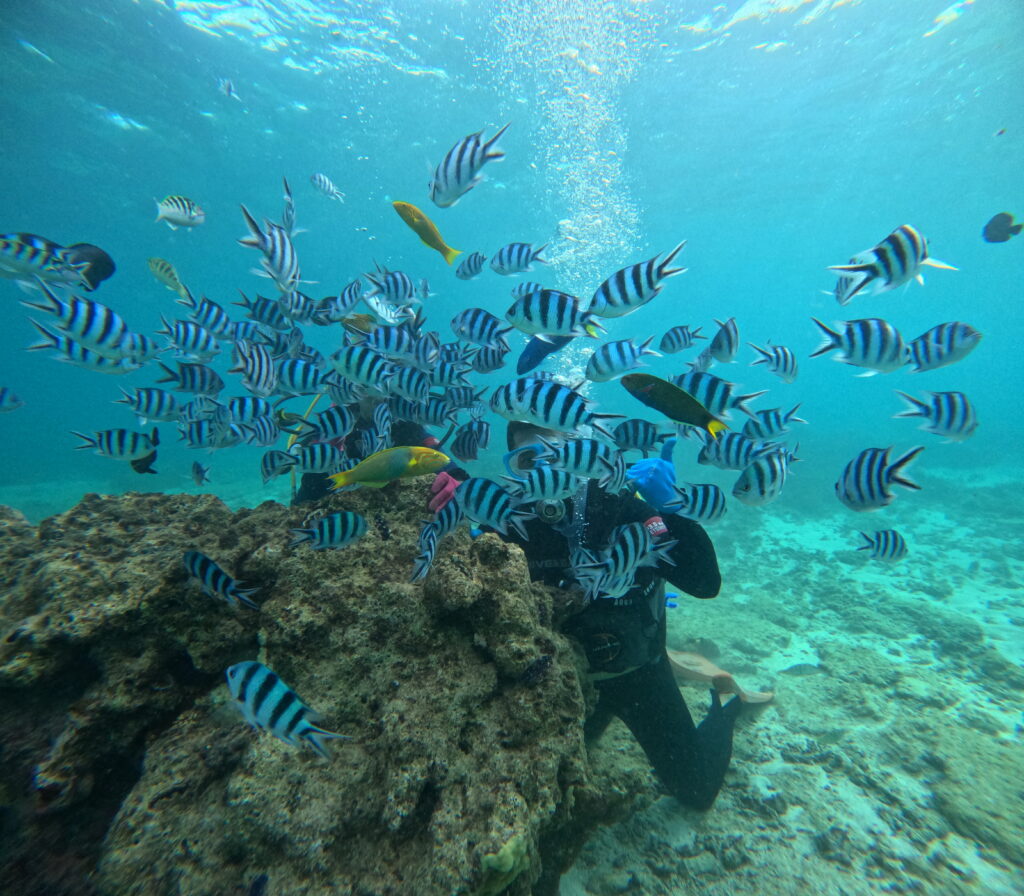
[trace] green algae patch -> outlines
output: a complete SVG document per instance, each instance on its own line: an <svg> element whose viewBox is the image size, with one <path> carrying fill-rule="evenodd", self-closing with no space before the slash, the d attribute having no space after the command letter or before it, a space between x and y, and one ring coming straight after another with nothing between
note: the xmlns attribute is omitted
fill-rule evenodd
<svg viewBox="0 0 1024 896"><path fill-rule="evenodd" d="M476 896L498 896L505 891L522 871L529 867L528 841L525 833L521 832L512 836L497 853L484 854L482 861L483 879Z"/></svg>

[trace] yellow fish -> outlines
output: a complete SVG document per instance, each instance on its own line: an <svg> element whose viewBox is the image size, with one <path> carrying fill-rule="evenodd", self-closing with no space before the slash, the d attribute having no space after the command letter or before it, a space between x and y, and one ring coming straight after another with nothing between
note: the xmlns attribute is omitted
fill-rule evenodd
<svg viewBox="0 0 1024 896"><path fill-rule="evenodd" d="M357 313L349 315L342 319L342 323L346 328L370 335L376 328L376 320L372 315L363 313Z"/></svg>
<svg viewBox="0 0 1024 896"><path fill-rule="evenodd" d="M444 454L431 448L416 446L400 446L380 451L371 455L349 470L331 475L334 490L354 484L376 488L380 488L397 479L431 474L439 471L450 462L450 458Z"/></svg>
<svg viewBox="0 0 1024 896"><path fill-rule="evenodd" d="M182 298L188 298L188 291L181 281L175 268L170 262L158 257L150 257L147 262L149 270L158 281L170 290L175 292Z"/></svg>
<svg viewBox="0 0 1024 896"><path fill-rule="evenodd" d="M463 251L450 248L445 242L434 224L420 209L406 202L394 201L393 207L406 224L416 233L424 244L440 253L449 265Z"/></svg>

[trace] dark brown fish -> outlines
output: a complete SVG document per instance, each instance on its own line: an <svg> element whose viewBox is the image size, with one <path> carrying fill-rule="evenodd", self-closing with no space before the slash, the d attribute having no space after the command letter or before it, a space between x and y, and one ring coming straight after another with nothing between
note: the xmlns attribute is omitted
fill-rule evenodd
<svg viewBox="0 0 1024 896"><path fill-rule="evenodd" d="M687 392L672 383L649 374L635 373L624 376L620 381L630 394L649 407L663 414L672 420L704 429L713 437L717 437L717 433L728 428L724 422L715 417L695 398Z"/></svg>
<svg viewBox="0 0 1024 896"><path fill-rule="evenodd" d="M988 221L983 230L983 239L989 243L1005 242L1021 232L1023 224L1014 223L1014 215L1004 212L996 215Z"/></svg>

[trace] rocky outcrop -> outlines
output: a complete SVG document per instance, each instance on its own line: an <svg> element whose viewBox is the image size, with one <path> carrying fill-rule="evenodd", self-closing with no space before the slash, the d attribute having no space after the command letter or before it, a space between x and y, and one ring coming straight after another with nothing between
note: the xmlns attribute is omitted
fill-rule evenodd
<svg viewBox="0 0 1024 896"><path fill-rule="evenodd" d="M55 896L95 892L112 896L242 892L254 876L268 874L274 895L323 893L514 894L556 892L558 876L595 825L617 818L650 795L648 776L622 781L622 769L592 767L581 735L587 699L573 648L558 632L559 594L530 583L522 553L489 534L472 541L464 530L444 540L433 570L422 586L408 583L427 486L414 482L332 496L324 510L355 509L371 522L366 537L337 551L289 547L289 528L300 526L309 510L269 503L234 514L213 496L148 495L88 496L74 509L34 529L12 512L0 517L0 563L10 584L0 607L0 794L4 809L0 891ZM268 664L323 716L323 726L353 738L334 742L331 761L249 729L235 709L222 677L228 665L253 658ZM201 550L258 592L259 611L231 608L188 582L181 560L186 549Z"/></svg>

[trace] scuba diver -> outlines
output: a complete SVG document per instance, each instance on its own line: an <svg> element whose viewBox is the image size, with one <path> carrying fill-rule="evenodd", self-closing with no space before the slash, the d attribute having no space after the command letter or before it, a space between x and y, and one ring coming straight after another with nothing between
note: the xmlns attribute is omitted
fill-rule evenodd
<svg viewBox="0 0 1024 896"><path fill-rule="evenodd" d="M670 444L661 458L637 462L627 471L631 484L646 500L628 493L610 494L589 479L572 498L537 502L536 518L525 522L528 541L511 530L506 538L524 549L532 579L556 587L571 585L574 577L569 554L575 546L600 551L616 526L641 521L655 540L673 538L678 543L666 553L676 563L637 568L633 587L620 598L596 598L564 623L563 631L580 642L588 659L590 675L598 692L597 705L585 724L584 735L590 741L599 738L614 715L626 724L646 754L654 770L671 795L692 809L709 810L721 787L731 758L733 726L743 705L737 696L724 705L713 689L710 710L697 726L677 685L666 651L666 614L665 581L696 598L707 599L717 596L721 582L714 546L702 527L697 522L657 510L676 496ZM507 430L510 470L527 472L543 446L538 439L559 441L562 436L527 423L511 422ZM440 472L433 483L431 509L441 506L459 483L446 472Z"/></svg>

